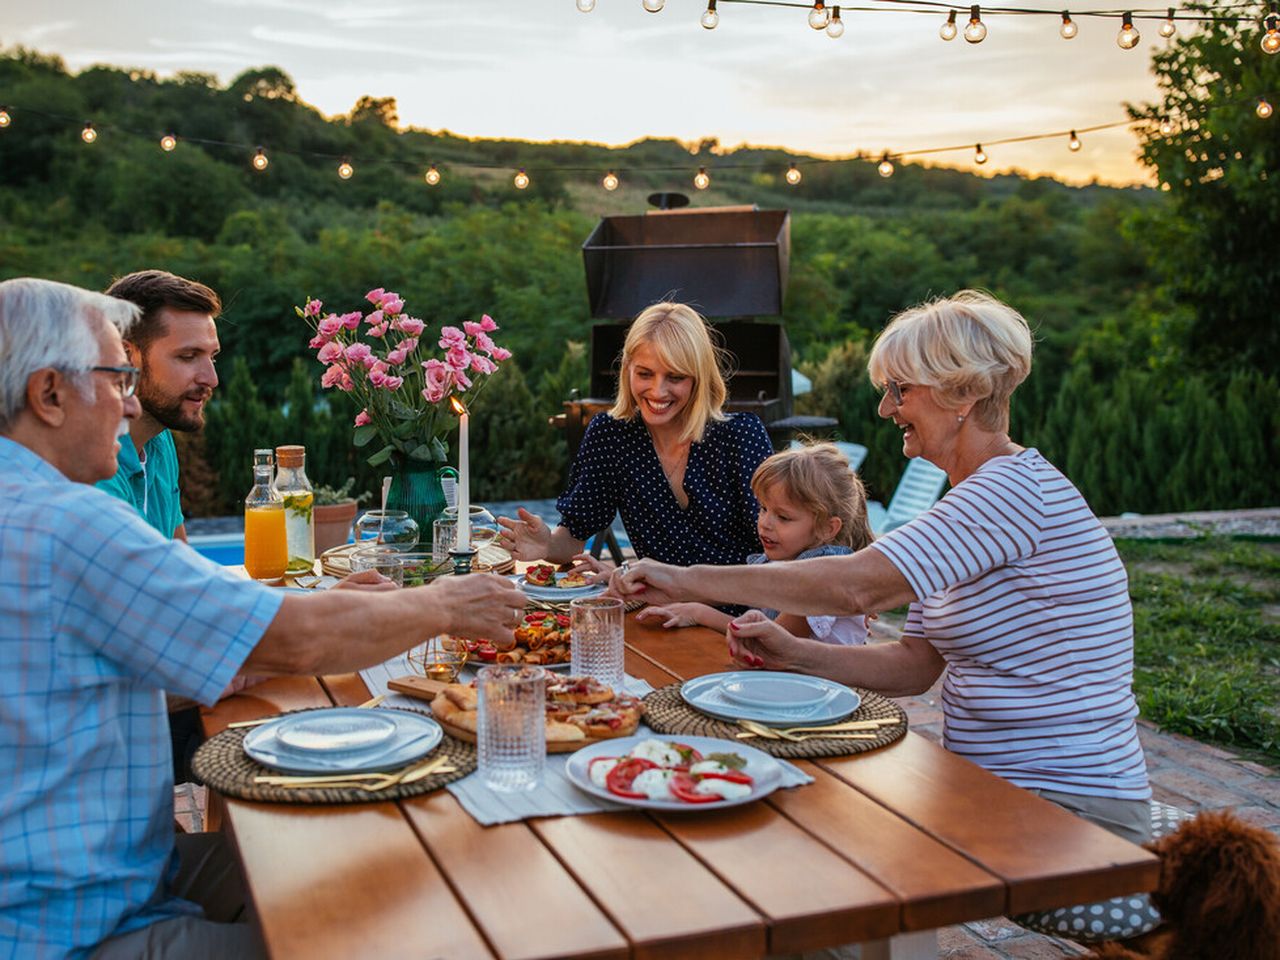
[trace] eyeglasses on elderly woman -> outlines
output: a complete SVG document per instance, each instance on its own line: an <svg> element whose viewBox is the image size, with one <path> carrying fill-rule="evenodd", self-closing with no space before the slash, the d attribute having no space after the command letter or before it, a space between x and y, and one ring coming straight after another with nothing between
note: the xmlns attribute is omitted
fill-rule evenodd
<svg viewBox="0 0 1280 960"><path fill-rule="evenodd" d="M883 384L879 384L878 388L883 396L887 395L895 407L900 407L903 402L903 384L889 377Z"/></svg>
<svg viewBox="0 0 1280 960"><path fill-rule="evenodd" d="M140 375L140 369L132 366L93 366L90 371L97 372L113 373L119 375L117 381L117 388L122 399L126 399L132 397L136 391Z"/></svg>

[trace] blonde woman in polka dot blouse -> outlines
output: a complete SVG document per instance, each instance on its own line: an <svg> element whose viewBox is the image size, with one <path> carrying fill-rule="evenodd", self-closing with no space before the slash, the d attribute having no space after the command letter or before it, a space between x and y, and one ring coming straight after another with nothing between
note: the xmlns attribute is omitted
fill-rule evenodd
<svg viewBox="0 0 1280 960"><path fill-rule="evenodd" d="M557 501L562 523L553 529L522 508L515 519L501 517L501 544L519 560L584 561L600 571L605 567L582 552L586 539L611 524L618 512L637 555L683 566L695 564L739 564L761 549L756 530L757 502L749 484L756 467L773 452L764 424L753 414L724 414L727 391L706 322L688 305L666 302L647 308L632 322L624 346L617 398L612 410L592 418L571 468L568 487Z"/></svg>

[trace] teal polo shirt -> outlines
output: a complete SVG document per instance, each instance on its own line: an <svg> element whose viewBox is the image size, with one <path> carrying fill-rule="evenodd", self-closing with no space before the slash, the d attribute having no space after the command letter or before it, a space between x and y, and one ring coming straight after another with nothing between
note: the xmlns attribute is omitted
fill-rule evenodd
<svg viewBox="0 0 1280 960"><path fill-rule="evenodd" d="M172 538L176 529L185 522L180 506L179 469L176 449L170 430L162 431L144 445L145 465L139 460L135 446L129 437L121 437L121 448L118 454L118 470L113 478L96 483L97 487L129 504L166 538Z"/></svg>

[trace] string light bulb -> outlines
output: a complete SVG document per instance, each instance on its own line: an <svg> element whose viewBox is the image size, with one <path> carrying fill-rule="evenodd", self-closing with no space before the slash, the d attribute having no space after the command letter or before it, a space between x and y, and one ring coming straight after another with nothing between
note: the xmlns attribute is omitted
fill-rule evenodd
<svg viewBox="0 0 1280 960"><path fill-rule="evenodd" d="M645 11L652 13L656 13L661 12L665 5L665 0L642 0L642 4Z"/></svg>
<svg viewBox="0 0 1280 960"><path fill-rule="evenodd" d="M601 181L602 187L607 191L611 192L616 190L619 185L619 179L613 171L608 171Z"/></svg>
<svg viewBox="0 0 1280 960"><path fill-rule="evenodd" d="M717 0L708 0L708 5L700 19L701 26L705 29L712 30L718 26L720 18L717 9Z"/></svg>
<svg viewBox="0 0 1280 960"><path fill-rule="evenodd" d="M890 160L887 150L883 155L877 169L881 177L886 178L890 177L894 174L895 170L894 164Z"/></svg>
<svg viewBox="0 0 1280 960"><path fill-rule="evenodd" d="M577 10L583 13L591 13L594 9L596 5L596 0L576 0L576 6Z"/></svg>
<svg viewBox="0 0 1280 960"><path fill-rule="evenodd" d="M975 147L974 162L979 165L987 163L988 157L980 144L976 144Z"/></svg>
<svg viewBox="0 0 1280 960"><path fill-rule="evenodd" d="M338 176L344 180L350 179L354 173L354 168L348 160L344 159L337 168Z"/></svg>
<svg viewBox="0 0 1280 960"><path fill-rule="evenodd" d="M845 26L840 15L840 7L837 5L832 7L831 18L825 29L826 34L833 39L841 37L845 31Z"/></svg>
<svg viewBox="0 0 1280 960"><path fill-rule="evenodd" d="M1070 40L1074 38L1078 35L1078 26L1071 18L1069 12L1064 10L1061 15L1063 20L1059 31L1061 37L1065 40Z"/></svg>
<svg viewBox="0 0 1280 960"><path fill-rule="evenodd" d="M785 179L787 183L793 186L798 185L802 179L802 173L797 167L795 163L791 163L785 175Z"/></svg>
<svg viewBox="0 0 1280 960"><path fill-rule="evenodd" d="M1082 144L1075 130L1071 130L1068 143L1068 147L1071 152L1078 152L1081 148Z"/></svg>
<svg viewBox="0 0 1280 960"><path fill-rule="evenodd" d="M1158 129L1161 135L1168 136L1174 132L1174 122L1167 116L1161 118Z"/></svg>
<svg viewBox="0 0 1280 960"><path fill-rule="evenodd" d="M171 152L176 148L177 140L175 136L171 134L166 134L160 139L159 143L162 150L166 152Z"/></svg>
<svg viewBox="0 0 1280 960"><path fill-rule="evenodd" d="M1161 23L1158 32L1161 37L1166 39L1171 38L1176 34L1177 28L1174 21L1175 13L1175 8L1167 8L1167 15L1165 21Z"/></svg>
<svg viewBox="0 0 1280 960"><path fill-rule="evenodd" d="M0 128L7 128L11 123L11 117L7 109L0 107Z"/></svg>
<svg viewBox="0 0 1280 960"><path fill-rule="evenodd" d="M513 184L517 189L522 190L526 189L530 183L530 179L523 168L520 168L513 179Z"/></svg>
<svg viewBox="0 0 1280 960"><path fill-rule="evenodd" d="M1124 12L1122 19L1122 26L1117 36L1117 43L1120 48L1128 50L1136 47L1140 39L1140 33L1133 24L1131 12Z"/></svg>
<svg viewBox="0 0 1280 960"><path fill-rule="evenodd" d="M824 0L814 0L813 5L807 16L807 21L810 27L816 31L824 30L828 24L830 15L828 10L826 9Z"/></svg>
<svg viewBox="0 0 1280 960"><path fill-rule="evenodd" d="M430 186L435 186L439 184L441 180L441 174L435 165L431 163L424 175L425 182Z"/></svg>
<svg viewBox="0 0 1280 960"><path fill-rule="evenodd" d="M1265 19L1266 31L1261 40L1261 48L1267 55L1275 55L1280 52L1280 17L1275 12L1275 4L1272 5L1273 12Z"/></svg>
<svg viewBox="0 0 1280 960"><path fill-rule="evenodd" d="M1259 98L1255 111L1257 116L1262 119L1267 119L1271 117L1273 112L1273 106L1264 98Z"/></svg>
<svg viewBox="0 0 1280 960"><path fill-rule="evenodd" d="M958 30L956 24L956 10L953 9L949 11L947 19L939 29L939 35L942 40L947 41L951 41L957 36Z"/></svg>
<svg viewBox="0 0 1280 960"><path fill-rule="evenodd" d="M710 178L704 167L700 167L697 173L693 179L693 183L696 189L701 190L706 190L710 184Z"/></svg>
<svg viewBox="0 0 1280 960"><path fill-rule="evenodd" d="M252 165L257 171L262 171L267 168L269 161L262 147L258 147L255 154L252 159Z"/></svg>
<svg viewBox="0 0 1280 960"><path fill-rule="evenodd" d="M987 35L987 27L982 23L980 13L980 6L976 4L971 6L970 19L963 32L966 41L973 44L980 43Z"/></svg>
<svg viewBox="0 0 1280 960"><path fill-rule="evenodd" d="M86 122L80 134L82 141L87 144L91 144L95 142L97 138L97 133L90 122Z"/></svg>

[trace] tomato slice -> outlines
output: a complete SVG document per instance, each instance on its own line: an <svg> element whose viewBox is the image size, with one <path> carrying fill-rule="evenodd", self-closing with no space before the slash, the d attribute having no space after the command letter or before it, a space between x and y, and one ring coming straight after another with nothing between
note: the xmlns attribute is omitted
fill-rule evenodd
<svg viewBox="0 0 1280 960"><path fill-rule="evenodd" d="M673 768L682 771L687 771L691 765L698 762L703 759L703 755L696 749L686 744L672 741L668 744L681 755L681 762Z"/></svg>
<svg viewBox="0 0 1280 960"><path fill-rule="evenodd" d="M711 772L701 773L697 776L701 779L719 779L739 784L750 785L754 783L753 778L749 775L737 770L729 770L725 772Z"/></svg>
<svg viewBox="0 0 1280 960"><path fill-rule="evenodd" d="M720 796L713 794L700 793L695 790L697 779L686 771L676 772L669 782L669 789L676 798L689 803L699 803L716 802L722 800Z"/></svg>
<svg viewBox="0 0 1280 960"><path fill-rule="evenodd" d="M491 646L480 646L475 651L475 657L483 661L490 662L496 661L497 653L496 649Z"/></svg>
<svg viewBox="0 0 1280 960"><path fill-rule="evenodd" d="M606 785L609 790L617 795L635 799L644 798L645 794L632 790L632 783L638 775L646 770L656 768L657 764L646 759L633 757L626 757L619 760L618 764L606 775Z"/></svg>
<svg viewBox="0 0 1280 960"><path fill-rule="evenodd" d="M557 614L555 616L556 623L561 627L570 627L570 619L569 615Z"/></svg>

